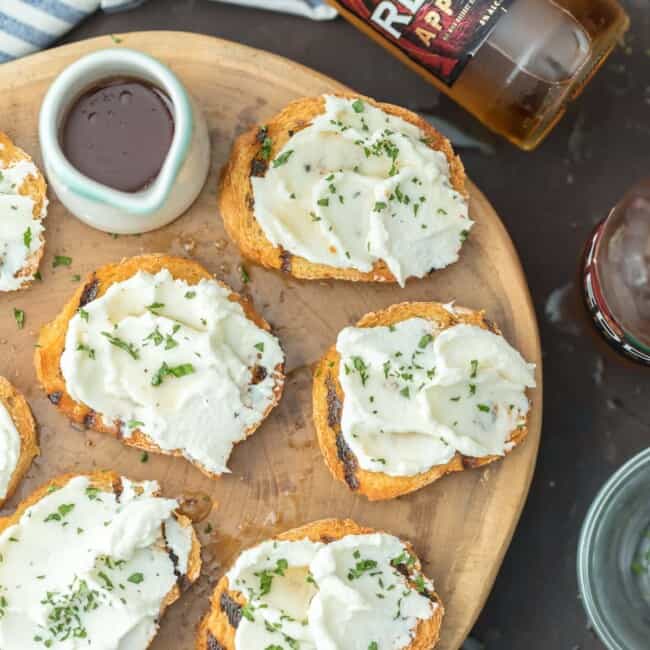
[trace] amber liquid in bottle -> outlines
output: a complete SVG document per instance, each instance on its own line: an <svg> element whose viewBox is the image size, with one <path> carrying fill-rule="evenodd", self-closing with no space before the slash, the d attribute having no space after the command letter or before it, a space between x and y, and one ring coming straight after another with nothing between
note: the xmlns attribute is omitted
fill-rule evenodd
<svg viewBox="0 0 650 650"><path fill-rule="evenodd" d="M341 11L345 17L472 113L488 127L524 149L532 149L541 141L565 111L567 103L576 97L613 48L629 25L628 17L616 0L514 0L507 10L498 10L501 14L490 34L451 84L444 83L423 65L406 54L399 46L400 41L391 41L370 25L371 21L362 20L335 0L328 0ZM423 12L429 4L432 10L451 1L455 10L463 6L462 0L447 0L429 1L409 0L402 7L410 5Z"/></svg>

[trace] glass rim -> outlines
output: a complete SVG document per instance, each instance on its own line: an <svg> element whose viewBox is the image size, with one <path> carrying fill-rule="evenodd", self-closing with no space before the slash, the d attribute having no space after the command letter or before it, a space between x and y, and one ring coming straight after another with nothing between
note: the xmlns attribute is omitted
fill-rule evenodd
<svg viewBox="0 0 650 650"><path fill-rule="evenodd" d="M604 517L611 505L613 500L631 477L650 464L650 447L636 454L625 462L606 482L598 492L590 506L582 526L579 538L577 554L577 573L578 585L583 607L599 639L611 650L628 650L620 641L615 628L610 624L597 603L592 579L593 575L590 560L593 550L594 542Z"/></svg>

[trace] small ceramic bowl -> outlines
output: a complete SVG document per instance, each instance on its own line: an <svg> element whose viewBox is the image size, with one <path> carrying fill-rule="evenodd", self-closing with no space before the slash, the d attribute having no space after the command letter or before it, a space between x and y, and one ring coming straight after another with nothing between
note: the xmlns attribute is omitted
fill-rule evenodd
<svg viewBox="0 0 650 650"><path fill-rule="evenodd" d="M131 234L149 231L165 225L177 218L193 203L204 185L210 167L210 146L207 126L203 113L171 70L155 59L143 53L124 48L112 48L93 53L81 58L63 71L51 85L42 104L39 121L39 133L45 170L50 184L61 201L70 212L88 225L107 232L122 234ZM171 100L174 123L174 133L171 145L160 172L152 184L140 191L131 193L119 191L90 179L71 165L61 149L59 136L62 123L69 109L79 96L103 80L117 77L135 78L148 82L164 91Z"/></svg>
<svg viewBox="0 0 650 650"><path fill-rule="evenodd" d="M650 448L631 459L612 476L597 495L586 517L580 536L578 551L578 581L584 607L598 636L609 650L647 650L650 646Z"/></svg>

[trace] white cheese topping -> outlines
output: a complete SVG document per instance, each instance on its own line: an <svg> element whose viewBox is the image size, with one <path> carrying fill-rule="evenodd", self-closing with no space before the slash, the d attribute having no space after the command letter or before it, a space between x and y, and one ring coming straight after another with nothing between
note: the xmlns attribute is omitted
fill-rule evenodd
<svg viewBox="0 0 650 650"><path fill-rule="evenodd" d="M44 231L42 220L46 215L47 201L43 203L42 213L35 218L34 212L35 204L30 197L19 194L23 181L29 176L36 176L39 172L31 161L21 160L7 167L0 166L0 291L11 291L20 288L24 282L33 279L33 275L16 277L16 273L25 267L28 258L42 246L41 235Z"/></svg>
<svg viewBox="0 0 650 650"><path fill-rule="evenodd" d="M182 529L173 517L177 501L154 497L150 488L157 488L156 484L133 484L122 478L125 489L120 496L92 487L87 477L79 476L72 479L62 488L52 492L26 510L17 524L6 529L0 536L0 644L2 650L61 649L144 650L156 633L161 605L178 580L170 550L178 557L179 566L187 566L188 550L191 543L191 528ZM175 527L174 535L165 539L168 526ZM178 545L173 539L183 539Z"/></svg>
<svg viewBox="0 0 650 650"><path fill-rule="evenodd" d="M0 401L0 501L6 497L11 478L16 468L20 454L21 446L20 436L15 424L10 414L3 404Z"/></svg>
<svg viewBox="0 0 650 650"><path fill-rule="evenodd" d="M281 386L282 376L277 368L285 359L278 340L246 317L240 304L230 299L231 292L212 280L202 280L194 286L174 277L165 268L155 275L139 272L127 280L110 286L104 295L88 304L73 317L69 323L61 366L67 390L74 399L87 405L108 420L121 423L124 435L128 437L138 428L165 450L180 450L184 456L217 474L228 471L226 464L235 443L244 439L248 430L260 422L274 401L274 393Z"/></svg>
<svg viewBox="0 0 650 650"><path fill-rule="evenodd" d="M241 592L247 600L235 637L235 650L274 647L307 650L343 650L349 648L388 650L397 650L410 645L419 621L430 618L437 605L422 593L434 591L432 583L412 567L414 560L398 538L382 533L364 535L349 535L329 544L317 543L308 540L288 541L267 541L243 553L228 574L229 589ZM398 564L410 571L410 584L398 569Z"/></svg>
<svg viewBox="0 0 650 650"><path fill-rule="evenodd" d="M383 260L401 285L411 276L422 277L433 269L443 268L457 260L460 247L473 223L468 217L468 202L451 186L448 161L444 153L431 149L422 139L426 136L419 128L362 101L325 96L325 111L308 126L291 137L269 166L265 176L251 178L254 195L254 214L270 242L312 262L369 272L377 261Z"/></svg>
<svg viewBox="0 0 650 650"><path fill-rule="evenodd" d="M528 364L503 337L476 326L461 323L439 332L434 322L421 318L410 318L389 327L346 328L339 333L336 349L341 356L339 379L344 395L341 423L342 435L363 469L395 476L411 476L449 461L457 451L468 456L502 455L508 450L511 433L524 422L530 406L525 390L535 386L534 364Z"/></svg>

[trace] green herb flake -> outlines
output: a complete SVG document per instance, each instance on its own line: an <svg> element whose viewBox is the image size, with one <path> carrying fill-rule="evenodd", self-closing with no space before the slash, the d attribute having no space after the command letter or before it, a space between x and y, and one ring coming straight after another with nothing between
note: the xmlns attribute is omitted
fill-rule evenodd
<svg viewBox="0 0 650 650"><path fill-rule="evenodd" d="M147 452L146 451L141 453L140 462L143 463L147 463L149 458L149 456Z"/></svg>
<svg viewBox="0 0 650 650"><path fill-rule="evenodd" d="M111 334L111 332L101 331L102 336L106 337L110 343L110 344L123 350L126 352L135 360L139 359L139 351L133 344Z"/></svg>
<svg viewBox="0 0 650 650"><path fill-rule="evenodd" d="M144 578L143 574L139 572L137 572L132 574L126 579L130 582L134 584L139 584L143 582Z"/></svg>
<svg viewBox="0 0 650 650"><path fill-rule="evenodd" d="M29 249L31 245L32 241L32 232L30 227L28 227L23 234L23 240L25 247Z"/></svg>
<svg viewBox="0 0 650 650"><path fill-rule="evenodd" d="M253 346L260 352L263 353L264 351L264 345L263 341L258 343Z"/></svg>
<svg viewBox="0 0 650 650"><path fill-rule="evenodd" d="M418 344L418 348L423 349L427 347L433 340L433 336L430 334L426 334L421 337L421 338Z"/></svg>
<svg viewBox="0 0 650 650"><path fill-rule="evenodd" d="M13 310L14 316L18 329L23 329L25 324L25 313L23 309L14 308Z"/></svg>
<svg viewBox="0 0 650 650"><path fill-rule="evenodd" d="M53 268L56 268L60 266L69 266L72 262L72 258L67 256L59 255L55 255L52 264Z"/></svg>
<svg viewBox="0 0 650 650"><path fill-rule="evenodd" d="M364 112L365 106L362 100L361 99L357 99L352 103L352 107L355 112L356 113L360 113Z"/></svg>
<svg viewBox="0 0 650 650"><path fill-rule="evenodd" d="M152 386L158 386L162 384L165 377L170 376L178 378L194 373L196 368L190 363L183 364L176 366L169 366L165 361L152 378L151 383Z"/></svg>
<svg viewBox="0 0 650 650"><path fill-rule="evenodd" d="M293 150L288 150L283 153L273 160L273 167L275 168L283 165L287 163L289 159L294 152Z"/></svg>

